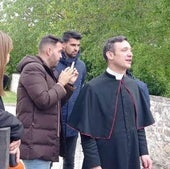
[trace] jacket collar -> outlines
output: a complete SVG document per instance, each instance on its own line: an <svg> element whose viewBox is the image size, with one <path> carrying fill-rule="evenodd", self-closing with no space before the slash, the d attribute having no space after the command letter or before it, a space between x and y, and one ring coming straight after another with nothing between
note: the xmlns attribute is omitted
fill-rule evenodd
<svg viewBox="0 0 170 169"><path fill-rule="evenodd" d="M62 58L60 59L60 63L64 64L66 67L71 66L71 65L74 60L75 64L77 60L80 55L80 52L78 52L78 54L74 57L67 57L65 53L63 51L62 54Z"/></svg>

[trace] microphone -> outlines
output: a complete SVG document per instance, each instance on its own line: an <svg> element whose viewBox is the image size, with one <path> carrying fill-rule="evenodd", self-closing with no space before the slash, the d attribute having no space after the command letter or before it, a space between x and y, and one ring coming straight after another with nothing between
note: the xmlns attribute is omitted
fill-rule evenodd
<svg viewBox="0 0 170 169"><path fill-rule="evenodd" d="M10 154L9 157L9 163L10 167L14 167L17 166L16 155L17 154Z"/></svg>

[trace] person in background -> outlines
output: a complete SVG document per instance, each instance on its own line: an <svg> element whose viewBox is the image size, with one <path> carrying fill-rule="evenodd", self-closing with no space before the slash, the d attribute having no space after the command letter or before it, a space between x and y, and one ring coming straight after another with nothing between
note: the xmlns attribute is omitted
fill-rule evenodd
<svg viewBox="0 0 170 169"><path fill-rule="evenodd" d="M145 127L154 123L154 120L149 109L146 109L143 103L144 98L135 79L132 78L126 75L126 71L131 68L133 56L132 49L126 37L122 36L118 36L108 39L106 42L103 49L103 55L107 63L107 68L105 72L87 83L82 89L73 108L68 124L77 130L81 132L81 140L83 149L84 157L82 169L140 169L140 160L141 160L143 169L152 169L152 161L148 153L147 142L145 132Z"/></svg>
<svg viewBox="0 0 170 169"><path fill-rule="evenodd" d="M4 75L6 66L9 61L10 57L10 53L13 48L13 44L12 40L9 35L2 31L0 31L0 128L9 127L10 127L11 132L10 135L10 145L9 150L10 154L16 155L16 162L19 163L20 157L19 148L21 140L20 142L23 132L23 126L21 122L13 115L5 110L5 108L3 102L2 97L4 94L4 89L8 78Z"/></svg>
<svg viewBox="0 0 170 169"><path fill-rule="evenodd" d="M39 46L39 51L37 56L25 56L19 63L17 67L18 72L20 73L20 77L17 92L17 104L16 108L17 116L22 122L24 126L24 135L21 140L21 157L27 169L50 169L51 165L51 162L59 162L60 142L60 135L61 131L60 116L61 104L69 98L74 90L74 86L73 85L76 80L78 76L78 71L74 68L68 67L61 72L57 78L54 73L55 67L58 63L61 57L61 52L63 49L63 44L60 39L53 35L48 35L43 37L40 41Z"/></svg>
<svg viewBox="0 0 170 169"><path fill-rule="evenodd" d="M73 63L79 74L79 75L74 85L75 89L72 95L67 102L63 105L62 110L62 121L63 131L65 143L65 153L63 159L63 169L74 169L74 162L76 146L78 136L78 132L74 130L67 126L67 123L75 102L80 91L85 81L86 73L86 67L83 61L80 60L80 41L82 37L81 34L75 31L68 31L63 33L63 38L62 36L63 44L64 48L62 53L62 57L59 62L59 63L56 67L57 72L61 73L60 72Z"/></svg>
<svg viewBox="0 0 170 169"><path fill-rule="evenodd" d="M146 110L147 108L148 110L147 111L151 110L150 109L150 99L148 87L146 83L140 80L133 76L133 75L130 70L127 70L126 74L130 77L135 80L138 86L140 92L144 99L143 100L143 104Z"/></svg>

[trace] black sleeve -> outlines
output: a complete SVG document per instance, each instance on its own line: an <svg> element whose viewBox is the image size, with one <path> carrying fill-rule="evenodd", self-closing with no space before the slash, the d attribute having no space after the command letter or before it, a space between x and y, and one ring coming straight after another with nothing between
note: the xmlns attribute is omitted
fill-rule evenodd
<svg viewBox="0 0 170 169"><path fill-rule="evenodd" d="M139 148L140 156L143 155L149 154L148 153L148 151L146 137L145 130L144 129L140 129L139 131L138 129L138 136L139 144Z"/></svg>
<svg viewBox="0 0 170 169"><path fill-rule="evenodd" d="M100 159L98 152L98 150L95 139L93 139L87 136L83 135L81 135L81 139L82 145L84 156L84 164L83 164L87 169L98 166L101 166Z"/></svg>
<svg viewBox="0 0 170 169"><path fill-rule="evenodd" d="M10 138L11 141L14 141L20 139L23 133L23 126L21 122L16 118L18 117L16 117L10 113L1 109L0 110L0 125L1 129L3 127L10 127L11 131Z"/></svg>

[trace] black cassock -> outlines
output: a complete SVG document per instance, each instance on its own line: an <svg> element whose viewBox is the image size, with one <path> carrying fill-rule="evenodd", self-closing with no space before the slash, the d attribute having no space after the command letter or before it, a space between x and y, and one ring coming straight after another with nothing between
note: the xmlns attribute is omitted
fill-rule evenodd
<svg viewBox="0 0 170 169"><path fill-rule="evenodd" d="M148 154L146 138L144 128L145 127L154 123L154 120L147 104L144 96L142 92L139 88L135 80L126 76L121 80L116 80L115 76L108 74L107 72L95 78L85 85L81 91L78 97L72 112L68 125L77 130L81 132L82 144L85 157L83 163L83 169L89 169L96 166L101 165L103 169L139 169L140 165L139 156L141 155Z"/></svg>

